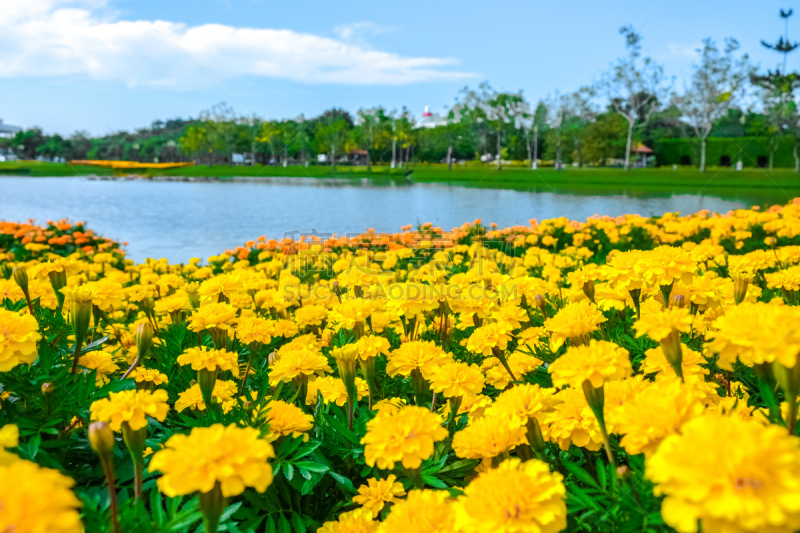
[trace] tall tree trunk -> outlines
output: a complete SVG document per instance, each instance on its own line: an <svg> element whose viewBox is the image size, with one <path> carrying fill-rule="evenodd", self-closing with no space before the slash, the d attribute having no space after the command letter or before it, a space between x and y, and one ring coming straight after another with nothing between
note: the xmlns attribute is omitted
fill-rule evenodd
<svg viewBox="0 0 800 533"><path fill-rule="evenodd" d="M706 139L704 136L701 141L701 154L700 171L705 173L706 169Z"/></svg>
<svg viewBox="0 0 800 533"><path fill-rule="evenodd" d="M284 146L283 163L283 167L287 167L288 165L288 151L287 146Z"/></svg>
<svg viewBox="0 0 800 533"><path fill-rule="evenodd" d="M369 149L367 149L366 152L366 161L367 171L370 172L371 172L371 161L369 151Z"/></svg>
<svg viewBox="0 0 800 533"><path fill-rule="evenodd" d="M530 161L532 161L531 148L531 143L529 138L526 142L526 144L528 159Z"/></svg>
<svg viewBox="0 0 800 533"><path fill-rule="evenodd" d="M452 145L451 145L449 146L448 147L447 155L448 171L452 171Z"/></svg>
<svg viewBox="0 0 800 533"><path fill-rule="evenodd" d="M632 139L632 134L634 122L631 118L629 121L629 125L627 138L625 158L624 168L627 172L630 168L629 166L630 164L630 155Z"/></svg>
<svg viewBox="0 0 800 533"><path fill-rule="evenodd" d="M331 163L332 169L335 168L335 146L332 145L331 150Z"/></svg>
<svg viewBox="0 0 800 533"><path fill-rule="evenodd" d="M502 171L502 153L501 149L502 145L502 134L499 130L497 133L497 155L498 167L498 171Z"/></svg>
<svg viewBox="0 0 800 533"><path fill-rule="evenodd" d="M798 140L796 137L793 149L793 154L795 162L795 171L796 173L800 173L800 158L798 155Z"/></svg>
<svg viewBox="0 0 800 533"><path fill-rule="evenodd" d="M396 165L396 140L393 136L392 143L392 156L390 168L394 169Z"/></svg>
<svg viewBox="0 0 800 533"><path fill-rule="evenodd" d="M534 132L533 151L532 170L536 170L538 166L538 126L534 126Z"/></svg>
<svg viewBox="0 0 800 533"><path fill-rule="evenodd" d="M556 170L562 170L561 153L562 149L560 145L557 149L556 154Z"/></svg>

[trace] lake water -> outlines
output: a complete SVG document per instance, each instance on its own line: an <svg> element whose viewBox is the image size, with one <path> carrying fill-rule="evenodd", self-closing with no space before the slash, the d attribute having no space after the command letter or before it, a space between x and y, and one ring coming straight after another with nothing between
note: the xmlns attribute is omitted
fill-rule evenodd
<svg viewBox="0 0 800 533"><path fill-rule="evenodd" d="M173 262L185 262L194 257L206 258L260 236L279 238L292 232L360 233L369 228L387 232L399 231L400 226L429 222L447 229L481 217L485 225L494 221L500 226L527 225L530 218L544 219L562 216L581 221L594 214L615 216L629 213L649 216L678 211L684 215L704 209L721 213L751 205L753 199L662 193L658 196L637 192L633 198L624 194L608 196L563 193L476 189L456 186L424 184L383 184L295 178L275 178L249 182L176 182L137 180L91 180L82 177L60 178L0 177L0 219L14 221L34 219L39 223L64 218L85 223L99 234L120 241L128 241L128 256L138 262L148 257L166 258Z"/></svg>

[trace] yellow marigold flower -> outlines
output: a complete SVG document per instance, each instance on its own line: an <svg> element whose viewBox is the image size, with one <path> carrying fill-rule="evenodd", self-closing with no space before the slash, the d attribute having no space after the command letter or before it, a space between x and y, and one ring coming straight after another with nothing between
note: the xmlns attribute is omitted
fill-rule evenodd
<svg viewBox="0 0 800 533"><path fill-rule="evenodd" d="M663 439L678 432L684 424L702 414L705 408L700 394L692 386L684 384L676 377L659 379L631 398L619 409L614 410L609 419L616 433L623 435L621 444L631 456L643 453L648 457L652 454Z"/></svg>
<svg viewBox="0 0 800 533"><path fill-rule="evenodd" d="M328 311L323 305L306 305L297 309L294 314L294 319L299 328L310 326L321 326L323 322L327 319Z"/></svg>
<svg viewBox="0 0 800 533"><path fill-rule="evenodd" d="M584 344L588 342L590 334L598 329L599 325L606 321L597 306L585 300L568 304L553 317L546 320L544 326L551 334L550 347L553 352L557 351L567 339L571 339L574 344Z"/></svg>
<svg viewBox="0 0 800 533"><path fill-rule="evenodd" d="M132 302L139 303L150 298L154 298L156 295L156 287L153 285L133 285L124 289L126 297Z"/></svg>
<svg viewBox="0 0 800 533"><path fill-rule="evenodd" d="M520 307L512 303L508 303L501 306L491 314L492 319L499 323L506 323L510 325L512 330L521 328L522 324L528 322L530 320L526 311Z"/></svg>
<svg viewBox="0 0 800 533"><path fill-rule="evenodd" d="M388 363L386 369L387 374L392 377L398 375L409 376L414 369L420 371L425 379L429 379L430 374L433 369L453 359L450 354L444 352L444 350L431 341L411 341L402 344L399 348L390 353Z"/></svg>
<svg viewBox="0 0 800 533"><path fill-rule="evenodd" d="M176 434L167 441L164 449L157 452L153 457L149 467L151 471L159 470L164 474L158 481L159 490L169 497L190 494L196 491L203 493L210 492L218 482L224 497L238 496L249 486L263 493L272 482L273 474L268 459L275 457L272 445L260 438L258 430L251 428L239 428L234 425L226 426L216 424L206 428L195 427L189 435Z"/></svg>
<svg viewBox="0 0 800 533"><path fill-rule="evenodd" d="M211 303L199 307L189 319L189 328L193 331L197 332L212 328L216 328L233 332L235 324L238 322L236 315L238 310L233 306L226 303Z"/></svg>
<svg viewBox="0 0 800 533"><path fill-rule="evenodd" d="M645 358L642 364L641 371L645 374L655 373L657 377L662 376L669 377L676 376L675 372L665 355L661 346L645 351ZM711 371L699 365L708 363L707 361L700 353L690 349L684 345L682 347L682 366L684 378L688 380L697 378L702 380Z"/></svg>
<svg viewBox="0 0 800 533"><path fill-rule="evenodd" d="M236 336L239 341L245 344L250 344L254 342L258 342L264 344L269 344L272 340L272 336L276 334L275 327L275 322L271 320L266 320L257 316L241 317L236 326Z"/></svg>
<svg viewBox="0 0 800 533"><path fill-rule="evenodd" d="M800 290L800 266L793 266L784 270L780 270L770 274L766 274L765 276L768 288L776 288L783 289L787 291L795 291Z"/></svg>
<svg viewBox="0 0 800 533"><path fill-rule="evenodd" d="M215 303L220 301L220 296L232 299L238 297L240 293L244 292L244 285L242 279L234 274L229 273L215 276L202 282L199 287L198 292L203 302Z"/></svg>
<svg viewBox="0 0 800 533"><path fill-rule="evenodd" d="M185 351L177 358L177 362L181 365L191 365L192 370L206 370L210 371L221 370L230 370L234 376L238 376L239 371L238 364L238 353L234 352L230 352L224 349L215 349L204 346L189 348Z"/></svg>
<svg viewBox="0 0 800 533"><path fill-rule="evenodd" d="M768 532L773 533L790 533L800 529L800 444L797 437L789 436L784 428L774 425L768 426L730 416L704 415L684 425L680 433L669 436L646 462L646 475L655 485L655 495L666 495L661 512L666 523L681 533L696 533L701 526L703 531L722 531L730 533Z"/></svg>
<svg viewBox="0 0 800 533"><path fill-rule="evenodd" d="M269 380L270 386L275 386L281 382L288 382L299 376L308 376L315 375L322 376L327 372L331 371L327 358L315 349L306 349L289 352L279 358L274 364L270 366Z"/></svg>
<svg viewBox="0 0 800 533"><path fill-rule="evenodd" d="M788 326L799 322L800 314L795 307L781 306L761 302L753 303L744 302L739 305L729 309L725 314L716 319L707 335L711 340L705 344L706 354L719 354L718 366L730 371L737 358L744 364L750 366L767 362L778 361L787 368L793 368L797 362L797 357L800 352L800 329Z"/></svg>
<svg viewBox="0 0 800 533"><path fill-rule="evenodd" d="M472 422L472 423L454 435L452 446L457 457L468 459L483 459L492 458L504 453L517 446L526 442L525 421L513 416L490 416L486 415Z"/></svg>
<svg viewBox="0 0 800 533"><path fill-rule="evenodd" d="M32 315L23 315L0 308L0 372L7 372L19 364L32 364L38 357L37 346L37 341L41 339L41 335L38 331L38 323Z"/></svg>
<svg viewBox="0 0 800 533"><path fill-rule="evenodd" d="M545 416L545 422L548 426L550 440L558 444L562 450L568 450L571 443L591 451L598 451L603 445L603 438L597 421L586 401L584 393L581 389L565 388L557 393L555 398L558 402L554 407L552 412ZM545 433L545 426L541 428Z"/></svg>
<svg viewBox="0 0 800 533"><path fill-rule="evenodd" d="M178 292L172 295L164 297L156 301L154 308L155 312L161 315L173 314L181 312L188 312L192 309L188 295L184 292Z"/></svg>
<svg viewBox="0 0 800 533"><path fill-rule="evenodd" d="M212 392L212 396L221 406L224 413L228 413L237 403L234 397L238 390L236 383L230 380L224 381L217 380L214 388ZM175 404L176 411L180 412L188 408L196 410L205 410L206 406L203 400L199 384L194 384L187 390L179 394L179 397Z"/></svg>
<svg viewBox="0 0 800 533"><path fill-rule="evenodd" d="M626 291L641 289L643 285L643 279L640 273L636 269L643 252L636 250L613 253L608 256L607 263L602 269L603 276L609 283L611 287L624 289Z"/></svg>
<svg viewBox="0 0 800 533"><path fill-rule="evenodd" d="M408 533L412 532L437 533L451 533L456 530L455 523L455 516L453 503L447 491L425 490L411 490L407 498L394 504L388 516L381 526L381 533Z"/></svg>
<svg viewBox="0 0 800 533"><path fill-rule="evenodd" d="M538 460L531 460L523 463L520 459L512 458L501 463L498 467L478 475L464 490L464 495L456 500L456 519L458 530L467 533L556 533L567 528L566 491L561 474L551 471L548 464Z"/></svg>
<svg viewBox="0 0 800 533"><path fill-rule="evenodd" d="M581 391L584 382L589 381L594 388L601 388L606 381L622 379L632 374L632 368L627 350L613 343L605 341L597 341L592 339L588 345L571 347L559 358L547 368L556 387L561 387L567 385Z"/></svg>
<svg viewBox="0 0 800 533"><path fill-rule="evenodd" d="M118 367L114 360L114 356L109 352L99 351L92 351L80 357L78 361L79 366L86 369L87 373L91 370L96 370L96 385L99 386L109 382L109 376L117 371Z"/></svg>
<svg viewBox="0 0 800 533"><path fill-rule="evenodd" d="M156 386L168 383L168 378L166 375L155 369L150 369L140 366L139 365L130 375L130 377L135 379L136 383L143 383L147 382L152 383Z"/></svg>
<svg viewBox="0 0 800 533"><path fill-rule="evenodd" d="M18 426L12 424L8 424L0 428L0 448L10 448L18 446L19 432Z"/></svg>
<svg viewBox="0 0 800 533"><path fill-rule="evenodd" d="M519 346L523 345L534 348L544 345L542 339L547 337L547 331L542 327L529 327L521 332L516 336Z"/></svg>
<svg viewBox="0 0 800 533"><path fill-rule="evenodd" d="M397 413L408 404L404 398L387 398L374 403L373 410L379 411L378 412L377 416L393 414Z"/></svg>
<svg viewBox="0 0 800 533"><path fill-rule="evenodd" d="M486 378L486 384L490 385L498 389L504 389L511 381L510 375L497 358L492 357L484 360L481 367L485 374ZM514 375L519 379L526 374L532 372L542 365L543 361L524 352L518 350L507 357L507 362Z"/></svg>
<svg viewBox="0 0 800 533"><path fill-rule="evenodd" d="M442 425L441 418L424 407L414 406L406 406L392 414L388 413L382 414L367 423L367 432L360 442L365 445L364 452L366 463L370 466L391 470L397 462L401 462L405 468L412 469L419 468L423 460L427 459L434 452L434 443L448 437L448 432Z"/></svg>
<svg viewBox="0 0 800 533"><path fill-rule="evenodd" d="M446 363L433 369L430 373L430 383L433 390L438 393L442 393L445 398L451 398L460 397L469 398L473 397L481 392L484 386L484 377L480 368L476 365L470 365L466 363L453 361Z"/></svg>
<svg viewBox="0 0 800 533"><path fill-rule="evenodd" d="M40 467L35 463L25 460L18 460L4 465L0 464L0 487L4 487L0 512L0 531L17 532L80 533L84 531L80 518L79 510L81 503L72 491L74 481L56 470Z"/></svg>
<svg viewBox="0 0 800 533"><path fill-rule="evenodd" d="M501 393L486 411L486 416L507 417L515 417L521 419L524 424L531 418L537 418L541 424L544 420L544 414L551 411L552 407L557 403L554 397L555 390L551 388L543 388L536 384L526 384L517 385Z"/></svg>
<svg viewBox="0 0 800 533"><path fill-rule="evenodd" d="M128 390L115 393L110 393L108 398L104 398L91 403L91 420L109 423L110 428L115 431L121 431L122 423L127 423L131 429L135 431L146 427L148 423L145 416L149 416L159 421L163 421L166 417L169 410L167 402L168 395L165 390L160 389L155 391L137 390Z"/></svg>
<svg viewBox="0 0 800 533"><path fill-rule="evenodd" d="M81 264L74 260L69 258L60 257L45 263L41 263L35 266L32 270L32 277L43 279L47 278L51 272L64 272L68 276L72 276L81 272Z"/></svg>
<svg viewBox="0 0 800 533"><path fill-rule="evenodd" d="M360 505L371 513L372 518L376 518L387 503L394 503L406 494L402 484L396 481L396 476L391 474L385 479L369 479L367 484L363 485L358 488L358 495L353 497L353 503Z"/></svg>
<svg viewBox="0 0 800 533"><path fill-rule="evenodd" d="M665 245L641 253L639 259L633 269L641 275L645 282L651 286L667 286L672 284L676 281L680 281L686 284L690 284L697 267L696 262L690 253L681 248Z"/></svg>
<svg viewBox="0 0 800 533"><path fill-rule="evenodd" d="M268 402L265 408L265 417L269 427L269 434L265 437L270 443L282 436L290 435L295 438L300 436L313 428L313 416L305 413L298 406L279 400L273 400Z"/></svg>
<svg viewBox="0 0 800 533"><path fill-rule="evenodd" d="M437 296L434 292L432 286L419 283L400 283L389 285L386 291L388 307L395 312L408 318L412 318L424 312L434 310L439 307L439 302Z"/></svg>
<svg viewBox="0 0 800 533"><path fill-rule="evenodd" d="M368 335L360 338L356 343L358 351L358 357L363 360L383 354L384 355L389 353L390 349L390 344L387 338L374 335Z"/></svg>
<svg viewBox="0 0 800 533"><path fill-rule="evenodd" d="M96 288L88 283L86 283L81 285L64 287L60 291L65 297L65 304L69 309L74 303L83 304L92 304L96 294Z"/></svg>
<svg viewBox="0 0 800 533"><path fill-rule="evenodd" d="M125 295L122 284L106 280L85 283L82 287L92 294L92 303L103 311L108 312L122 307ZM69 302L70 298L66 297L65 302Z"/></svg>
<svg viewBox="0 0 800 533"><path fill-rule="evenodd" d="M508 343L512 337L511 333L513 329L512 325L506 322L493 322L475 329L467 343L467 350L471 352L488 356L492 354L494 347L505 352Z"/></svg>
<svg viewBox="0 0 800 533"><path fill-rule="evenodd" d="M340 378L329 376L326 376L309 381L306 402L307 405L316 405L318 393L322 395L323 402L328 404L332 402L341 407L347 403L348 397L344 381ZM367 382L361 378L356 378L355 381L358 401L369 395L369 390Z"/></svg>
<svg viewBox="0 0 800 533"><path fill-rule="evenodd" d="M665 339L674 331L686 333L690 332L692 324L693 318L689 311L688 307L671 307L656 313L642 313L642 318L634 323L634 329L636 329L637 337L648 335L653 341L660 342Z"/></svg>
<svg viewBox="0 0 800 533"><path fill-rule="evenodd" d="M380 523L372 520L372 514L366 509L356 509L351 511L340 514L336 521L329 521L324 523L317 531L317 533L374 533L378 530Z"/></svg>

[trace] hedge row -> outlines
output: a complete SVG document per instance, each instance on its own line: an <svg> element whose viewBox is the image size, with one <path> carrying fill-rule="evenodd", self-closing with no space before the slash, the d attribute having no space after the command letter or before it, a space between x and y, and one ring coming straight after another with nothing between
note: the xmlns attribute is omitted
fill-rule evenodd
<svg viewBox="0 0 800 533"><path fill-rule="evenodd" d="M735 166L739 159L742 151L743 167L767 167L769 163L770 147L771 138L767 137L736 137L732 138L708 138L706 146L706 162L708 166ZM656 141L654 150L659 165L688 165L699 166L700 160L700 140L693 138L676 138ZM794 168L795 164L793 155L794 137L780 137L774 141L773 166L777 168Z"/></svg>

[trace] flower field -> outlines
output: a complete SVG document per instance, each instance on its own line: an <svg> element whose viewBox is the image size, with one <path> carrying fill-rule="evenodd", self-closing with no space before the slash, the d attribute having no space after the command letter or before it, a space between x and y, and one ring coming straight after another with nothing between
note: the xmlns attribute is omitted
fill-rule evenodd
<svg viewBox="0 0 800 533"><path fill-rule="evenodd" d="M800 530L800 439L796 436L800 382L800 202L720 214L596 217L582 223L557 218L503 229L477 221L446 231L428 224L394 233L273 240L263 237L213 257L178 265L159 259L135 265L118 245L73 222L0 223L0 532L237 532L408 533L459 532L544 533L567 531L791 532Z"/></svg>

